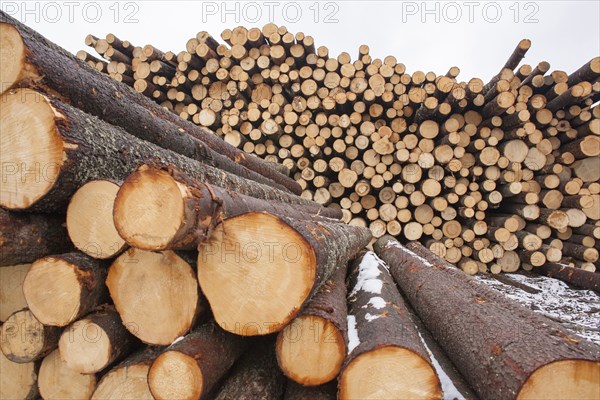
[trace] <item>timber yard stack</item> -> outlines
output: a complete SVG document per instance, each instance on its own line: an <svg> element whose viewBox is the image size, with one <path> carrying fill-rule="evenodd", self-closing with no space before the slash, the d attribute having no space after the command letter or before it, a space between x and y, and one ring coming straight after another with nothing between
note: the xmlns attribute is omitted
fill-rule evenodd
<svg viewBox="0 0 600 400"><path fill-rule="evenodd" d="M598 142L598 83L600 60L596 58L573 74L548 73L547 63L515 70L530 44L523 40L502 71L487 84L475 79L466 84L457 82L457 67L439 77L432 73L408 73L393 57L373 61L363 45L355 62L345 53L333 59L309 37L268 23L262 30L238 28L221 34L227 46L201 31L178 56L147 46L139 48L114 36L85 38L108 62L80 51L77 58L5 14L0 13L2 187L0 193L0 243L1 399L333 399L598 397L600 351L598 345L511 300L452 266L455 262L466 274L534 269L585 288L599 290L598 275L593 272L600 240Z"/></svg>

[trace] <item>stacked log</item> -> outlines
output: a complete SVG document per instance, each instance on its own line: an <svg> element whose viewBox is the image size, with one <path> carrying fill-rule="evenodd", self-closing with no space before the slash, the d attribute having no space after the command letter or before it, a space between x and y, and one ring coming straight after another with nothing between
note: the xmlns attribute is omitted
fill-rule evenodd
<svg viewBox="0 0 600 400"><path fill-rule="evenodd" d="M562 71L551 71L549 63L542 61L536 67L521 63L532 43L522 39L501 70L487 82L476 77L466 82L458 80L459 68L453 67L445 74L420 71L409 72L393 55L378 60L370 55L368 46L361 45L355 60L346 51L334 57L325 46L316 47L313 37L269 23L261 29L240 27L222 31L223 44L204 30L189 40L181 53L163 52L150 45L128 48L129 55L126 61L105 56L115 35L87 43L112 65L125 64L124 72L105 71L115 79L121 80L186 121L211 130L223 140L247 152L288 167L306 199L341 208L345 223L369 227L375 239L387 233L401 240L419 240L431 250L468 273L529 270L550 261L594 272L598 262L598 237L591 235L600 221L600 167L600 108L595 104L599 97L600 58L595 58L570 75ZM89 64L98 63L90 56L83 57Z"/></svg>

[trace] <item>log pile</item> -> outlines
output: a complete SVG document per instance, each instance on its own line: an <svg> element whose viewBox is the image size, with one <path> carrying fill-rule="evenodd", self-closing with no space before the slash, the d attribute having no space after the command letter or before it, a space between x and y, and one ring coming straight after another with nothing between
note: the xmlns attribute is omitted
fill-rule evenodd
<svg viewBox="0 0 600 400"><path fill-rule="evenodd" d="M312 36L269 23L261 29L238 27L221 32L221 42L204 30L188 40L182 52L162 51L149 44L141 47L110 34L104 39L88 35L85 43L107 61L101 61L82 50L77 57L118 81L124 82L181 118L201 127L209 128L225 141L258 157L286 166L302 190L302 197L324 205L332 204L342 210L344 223L368 227L376 239L387 233L402 240L419 240L432 251L470 274L481 272L513 272L519 269L530 270L549 262L595 271L600 247L600 107L594 105L600 98L600 58L596 57L575 72L553 71L545 60L536 65L520 64L532 43L522 39L499 73L487 81L477 78L461 82L458 67L451 67L446 74L418 71L411 72L392 55L379 60L371 56L367 45L360 46L356 59L346 52L335 56L324 46L317 47Z"/></svg>
<svg viewBox="0 0 600 400"><path fill-rule="evenodd" d="M42 399L354 399L471 397L488 397L495 388L506 398L536 398L552 389L589 397L599 382L599 347L475 284L426 249L409 245L410 251L391 241L375 243L380 256L365 249L377 234L342 204L321 201L301 183L329 155L303 143L299 147L320 156L305 159L300 175L287 177L284 169L298 170L301 160L269 162L244 152L245 147L217 137L233 132L235 112L222 121L229 100L239 105L241 126L243 113L255 115L262 138L243 141L266 146L266 141L290 137L293 143L304 126L306 137L316 139L325 128L358 154L358 143L344 140L352 136L378 155L378 163L408 148L396 148L401 134L379 120L378 110L388 97L389 78L405 76L395 65L371 63L366 47L360 49L367 88L346 100L350 108L369 105L369 117L351 122L345 132L365 126L367 131L348 136L328 118L344 108L340 81L357 79L360 69L343 56L334 62L307 36L271 32L265 49L265 31L236 29L222 36L232 47L219 46L208 34L199 34L193 52L176 57L148 46L140 49L113 36L86 39L109 63L79 52L77 58L0 11L1 73L7 84L0 93L3 167L0 194L0 365L0 398ZM337 158L338 174L328 175L329 162L310 180L328 193L337 182L344 192L371 196L375 211L380 203L416 214L416 208L395 205L405 189L361 185L346 155ZM482 332L496 331L493 318L510 326L532 321L536 329L522 332L522 342L516 345L509 334L500 334L496 345L465 340L460 328L446 336L442 329L458 313L463 328L471 326L482 312ZM414 191L430 197L431 207L445 197L447 175L436 160L427 169L417 160L409 164L429 177L413 181ZM564 201L569 208L557 215L539 209L539 218L554 226L581 217L571 210L587 210L589 185ZM436 109L418 122L412 122L409 103L382 118L409 121L424 142L433 145L434 136ZM143 96L167 85L180 88L158 100L187 105L190 122ZM323 79L294 78L286 57L292 54L296 63L322 63ZM201 88L187 93L183 71L194 72L207 93L195 114L190 107ZM287 97L297 82L299 93L322 90L298 113ZM516 240L533 244L538 236L514 230ZM214 98L213 77L227 86L220 99ZM392 161L384 172L411 170L408 164ZM578 269L577 285L590 285L589 272ZM248 72L270 70L261 82L254 82ZM280 100L250 105L254 94ZM458 289L444 302L446 281ZM572 254L590 255L584 240ZM416 287L425 287L428 298L416 297ZM506 90L492 97L503 107ZM217 61L218 69L206 76L203 70ZM280 118L295 118L307 123L281 123ZM219 113L221 126L210 123L213 113ZM324 100L335 92L336 105ZM458 72L452 69L448 77L452 83ZM452 89L441 103L458 94ZM422 304L441 304L434 311ZM260 52L252 66L250 53ZM576 75L589 80L588 71ZM549 252L555 244L543 242Z"/></svg>

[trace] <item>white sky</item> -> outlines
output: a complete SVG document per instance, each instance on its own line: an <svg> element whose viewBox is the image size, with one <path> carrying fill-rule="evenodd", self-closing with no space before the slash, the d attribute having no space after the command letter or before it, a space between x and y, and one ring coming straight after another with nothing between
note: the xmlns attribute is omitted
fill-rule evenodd
<svg viewBox="0 0 600 400"><path fill-rule="evenodd" d="M391 54L405 64L408 71L421 70L444 74L453 64L461 68L459 79L466 80L475 76L486 80L499 70L521 38L532 39L532 46L524 62L534 65L543 60L550 62L553 68L571 72L600 53L600 1L440 1L345 1L253 1L96 1L0 1L2 9L72 52L85 48L82 40L89 32L101 37L110 32L137 45L152 44L164 51L182 51L187 40L201 30L207 30L220 41L220 31L237 26L259 27L272 20L293 32L302 31L313 36L318 46L326 45L334 56L345 50L355 58L359 44L370 45L371 56L381 58Z"/></svg>

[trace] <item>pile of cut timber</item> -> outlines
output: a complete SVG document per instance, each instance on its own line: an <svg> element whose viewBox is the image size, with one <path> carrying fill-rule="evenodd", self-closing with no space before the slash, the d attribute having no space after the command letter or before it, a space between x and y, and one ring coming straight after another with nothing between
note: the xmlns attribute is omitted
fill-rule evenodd
<svg viewBox="0 0 600 400"><path fill-rule="evenodd" d="M600 56L593 59L571 74L552 70L544 60L535 66L520 64L532 43L522 39L498 74L487 81L474 77L467 82L458 81L459 67L452 67L446 74L418 71L410 73L394 56L374 60L367 45L360 46L356 60L346 51L335 57L324 46L316 47L313 37L270 23L261 29L238 27L221 32L222 43L203 30L186 42L184 52L164 52L150 45L139 47L110 33L104 40L89 34L84 41L107 61L102 61L81 50L77 56L93 67L134 88L184 120L211 129L228 143L258 157L287 166L302 190L302 197L342 209L344 223L368 227L376 239L387 233L402 240L419 240L439 256L460 267L467 273L527 270L549 263L562 263L594 272L599 259L600 237L600 107L592 105L600 99Z"/></svg>
<svg viewBox="0 0 600 400"><path fill-rule="evenodd" d="M0 399L291 399L504 398L535 399L549 396L595 398L600 380L600 346L577 336L557 322L539 316L466 275L415 241L404 247L387 235L375 243L377 253L364 249L373 240L373 230L359 223L344 224L345 210L301 195L303 185L286 175L282 166L247 154L206 129L176 115L126 85L108 77L0 11L0 65L3 82L0 95L2 182L0 199ZM110 35L103 54L125 64L118 67L125 77L132 66L125 43ZM598 274L580 269L549 271L579 286L598 289ZM269 35L271 60L300 48L283 33L279 49ZM149 47L150 70L168 71L169 58ZM325 59L311 52L310 38L303 36L300 59ZM427 193L440 180L424 179L418 192ZM251 31L245 40L265 41L262 31ZM279 127L277 117L264 119L260 125ZM391 132L372 143L390 142ZM357 172L342 167L340 177ZM260 85L248 82L250 94ZM198 63L196 54L183 62ZM391 162L403 171L409 166ZM203 43L216 43L206 35Z"/></svg>

